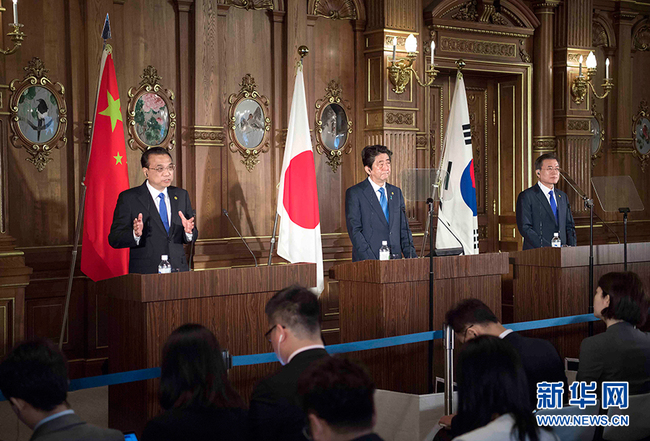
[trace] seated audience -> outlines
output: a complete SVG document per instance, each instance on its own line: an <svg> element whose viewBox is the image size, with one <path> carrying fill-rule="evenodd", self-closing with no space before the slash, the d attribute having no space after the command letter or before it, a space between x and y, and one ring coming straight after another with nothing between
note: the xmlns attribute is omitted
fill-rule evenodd
<svg viewBox="0 0 650 441"><path fill-rule="evenodd" d="M541 339L525 337L503 326L498 320L492 311L481 301L477 299L467 299L462 301L451 310L447 312L445 320L454 330L458 339L461 343L481 335L491 335L502 339L512 345L519 355L529 383L529 395L532 404L536 405L536 398L537 382L556 382L561 381L565 383L565 391L567 382L563 361L555 347L548 341Z"/></svg>
<svg viewBox="0 0 650 441"><path fill-rule="evenodd" d="M482 335L465 344L459 356L458 367L458 413L456 418L461 435L453 440L462 441L548 441L558 439L553 433L546 429L537 426L529 396L528 382L518 354L511 345L499 338L489 335Z"/></svg>
<svg viewBox="0 0 650 441"><path fill-rule="evenodd" d="M537 383L546 381L551 382L563 381L567 390L567 381L562 360L554 346L547 340L524 337L503 326L488 306L479 300L470 298L462 301L446 313L445 322L454 329L458 341L462 343L482 335L489 335L502 339L511 345L519 355L521 361L528 380L528 395L532 406L536 407L536 399ZM440 423L444 428L437 433L436 440L447 440L458 434L457 422L453 415L447 415L440 419Z"/></svg>
<svg viewBox="0 0 650 441"><path fill-rule="evenodd" d="M159 402L165 412L148 422L141 437L143 441L186 440L198 441L205 440L245 440L249 436L244 402L230 384L220 346L214 334L206 328L197 324L185 324L174 331L166 341L162 356Z"/></svg>
<svg viewBox="0 0 650 441"><path fill-rule="evenodd" d="M635 328L644 324L647 317L650 300L644 290L643 283L634 272L612 272L602 276L599 280L594 299L594 315L604 321L607 327L605 332L583 340L580 349L580 359L577 381L597 382L608 381L628 381L630 394L641 394L650 392L650 334Z"/></svg>
<svg viewBox="0 0 650 441"><path fill-rule="evenodd" d="M79 418L66 401L69 383L67 361L63 353L51 342L44 340L36 340L22 343L13 349L0 366L0 389L19 419L33 431L30 441L84 441L88 440L107 441L124 441L124 435L116 430L100 428L86 423Z"/></svg>
<svg viewBox="0 0 650 441"><path fill-rule="evenodd" d="M305 422L305 415L299 404L297 394L297 385L300 374L308 368L311 363L327 356L321 337L319 304L317 298L309 289L298 286L291 286L276 293L268 302L265 309L269 325L266 335L283 367L275 374L259 382L252 393L249 414L250 424L254 439L265 440L305 440L302 430Z"/></svg>
<svg viewBox="0 0 650 441"><path fill-rule="evenodd" d="M307 415L308 424L304 429L309 431L310 438L316 441L381 441L380 437L373 433L375 418L374 396L375 386L368 374L362 367L346 359L337 357L326 357L310 366L300 377L298 384L298 390L304 410Z"/></svg>

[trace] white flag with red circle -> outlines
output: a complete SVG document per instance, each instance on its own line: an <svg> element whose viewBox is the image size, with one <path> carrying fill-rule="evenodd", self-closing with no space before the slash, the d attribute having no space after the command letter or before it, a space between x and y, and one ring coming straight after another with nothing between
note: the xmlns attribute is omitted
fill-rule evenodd
<svg viewBox="0 0 650 441"><path fill-rule="evenodd" d="M300 66L296 76L284 156L279 186L277 211L281 217L278 244L278 255L292 263L308 262L317 264L317 293L320 294L324 288L323 260L319 208L314 157L311 141L302 66Z"/></svg>

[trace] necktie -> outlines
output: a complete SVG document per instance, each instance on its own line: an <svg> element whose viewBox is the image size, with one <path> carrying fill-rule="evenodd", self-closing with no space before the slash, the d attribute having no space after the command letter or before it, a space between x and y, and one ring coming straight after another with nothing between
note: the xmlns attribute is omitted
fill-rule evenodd
<svg viewBox="0 0 650 441"><path fill-rule="evenodd" d="M387 222L389 222L389 218L388 203L385 195L385 191L383 187L382 187L378 190L380 193L380 204L386 218Z"/></svg>
<svg viewBox="0 0 650 441"><path fill-rule="evenodd" d="M553 193L553 190L549 191L550 203L551 208L556 220L556 222L559 226L559 219L558 214L557 207Z"/></svg>
<svg viewBox="0 0 650 441"><path fill-rule="evenodd" d="M157 196L160 198L159 211L161 218L163 224L167 233L169 233L169 222L167 212L167 208L166 206L164 193L161 193Z"/></svg>

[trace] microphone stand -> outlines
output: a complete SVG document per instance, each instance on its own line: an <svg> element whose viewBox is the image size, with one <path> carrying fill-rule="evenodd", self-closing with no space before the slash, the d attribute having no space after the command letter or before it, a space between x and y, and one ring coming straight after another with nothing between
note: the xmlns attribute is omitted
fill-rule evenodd
<svg viewBox="0 0 650 441"><path fill-rule="evenodd" d="M232 221L229 216L229 214L227 210L226 209L222 209L223 214L224 214L237 233L248 250L253 257L254 258L255 266L256 268L258 265L257 260L255 255L252 251L248 245L246 241Z"/></svg>
<svg viewBox="0 0 650 441"><path fill-rule="evenodd" d="M594 258L593 249L593 227L594 205L593 199L589 198L569 176L560 170L560 174L569 185L584 202L586 208L588 208L590 212L590 241L589 248L590 246L589 257L589 281L588 304L589 304L588 313L593 314L594 311L593 306L593 292L594 288L593 283L593 262ZM593 322L588 322L588 335L593 337Z"/></svg>

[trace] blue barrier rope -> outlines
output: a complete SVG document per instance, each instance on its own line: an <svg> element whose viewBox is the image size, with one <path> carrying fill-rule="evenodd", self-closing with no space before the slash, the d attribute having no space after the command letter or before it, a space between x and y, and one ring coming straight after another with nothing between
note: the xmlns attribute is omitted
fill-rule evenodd
<svg viewBox="0 0 650 441"><path fill-rule="evenodd" d="M326 346L326 350L331 354L352 352L396 346L439 339L443 339L443 331L438 330L398 336ZM161 369L157 367L78 379L70 381L69 391L74 391L84 389L107 386L157 378L161 376ZM599 320L592 313L572 316L509 324L504 324L505 327L514 331L521 331L590 322ZM233 367L269 363L278 361L276 354L272 352L268 353L249 355L233 356ZM0 401L5 401L4 397L0 392Z"/></svg>

